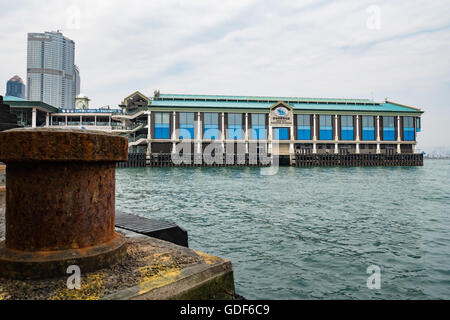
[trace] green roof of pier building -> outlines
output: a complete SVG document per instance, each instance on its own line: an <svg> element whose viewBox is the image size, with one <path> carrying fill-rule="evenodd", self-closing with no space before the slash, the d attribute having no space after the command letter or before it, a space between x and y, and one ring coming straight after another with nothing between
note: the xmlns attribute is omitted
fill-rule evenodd
<svg viewBox="0 0 450 320"><path fill-rule="evenodd" d="M201 95L179 94L160 94L156 99L173 100L193 100L197 101L202 100L209 101L229 101L252 102L276 102L280 101L291 102L329 102L352 103L375 103L374 101L367 99L350 99L316 98L283 97L254 96L238 96L216 95Z"/></svg>
<svg viewBox="0 0 450 320"><path fill-rule="evenodd" d="M324 112L328 111L337 112L356 112L379 113L418 113L422 115L423 111L417 108L411 107L388 101L381 103L366 99L345 99L323 98L307 98L285 97L245 96L204 95L172 94L159 94L152 99L150 107L159 109L170 108L209 109L217 110L222 109L256 110L261 109L266 110L278 102L284 102L293 107L294 111L313 111Z"/></svg>

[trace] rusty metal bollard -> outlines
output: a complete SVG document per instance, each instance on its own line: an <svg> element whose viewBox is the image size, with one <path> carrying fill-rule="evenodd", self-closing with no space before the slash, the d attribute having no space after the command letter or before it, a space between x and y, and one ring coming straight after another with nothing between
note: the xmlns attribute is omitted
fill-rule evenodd
<svg viewBox="0 0 450 320"><path fill-rule="evenodd" d="M14 129L0 133L0 161L6 162L6 240L0 244L0 277L19 279L47 278L66 274L67 266L78 265L82 272L94 271L120 261L126 251L125 238L115 232L115 162L128 160L127 139L116 135L82 130L40 129Z"/></svg>

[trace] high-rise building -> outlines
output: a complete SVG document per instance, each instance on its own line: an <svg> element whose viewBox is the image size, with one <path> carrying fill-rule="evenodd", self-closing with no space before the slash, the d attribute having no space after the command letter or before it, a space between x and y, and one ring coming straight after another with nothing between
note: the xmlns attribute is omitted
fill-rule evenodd
<svg viewBox="0 0 450 320"><path fill-rule="evenodd" d="M63 36L62 32L58 32L32 33L28 33L27 84L27 96L28 100L37 101L41 101L58 108L70 109L74 108L74 99L77 93L77 81L79 86L79 72L74 63L75 42Z"/></svg>
<svg viewBox="0 0 450 320"><path fill-rule="evenodd" d="M7 83L6 97L7 96L12 96L24 99L25 97L25 85L22 79L22 78L17 75L16 75L10 79Z"/></svg>

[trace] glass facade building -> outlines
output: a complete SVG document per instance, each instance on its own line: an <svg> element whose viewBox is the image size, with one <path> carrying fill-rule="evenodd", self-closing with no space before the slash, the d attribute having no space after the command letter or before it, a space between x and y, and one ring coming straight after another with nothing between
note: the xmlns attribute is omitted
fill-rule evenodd
<svg viewBox="0 0 450 320"><path fill-rule="evenodd" d="M43 33L28 33L27 63L27 99L34 101L41 101L57 108L70 109L74 109L75 97L79 92L79 81L80 77L78 68L74 65L75 47L75 43L60 32L47 32Z"/></svg>
<svg viewBox="0 0 450 320"><path fill-rule="evenodd" d="M7 83L6 90L6 96L19 97L17 98L25 99L25 85L22 79L17 75L16 75L10 79Z"/></svg>

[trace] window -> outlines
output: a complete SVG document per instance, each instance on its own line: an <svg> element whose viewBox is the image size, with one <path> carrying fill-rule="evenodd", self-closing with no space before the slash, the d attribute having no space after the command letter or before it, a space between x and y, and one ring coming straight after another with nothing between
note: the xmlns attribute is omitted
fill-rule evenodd
<svg viewBox="0 0 450 320"><path fill-rule="evenodd" d="M289 140L289 128L274 128L275 138L275 140Z"/></svg>
<svg viewBox="0 0 450 320"><path fill-rule="evenodd" d="M404 135L404 141L413 141L415 140L414 123L414 118L412 117L403 117Z"/></svg>
<svg viewBox="0 0 450 320"><path fill-rule="evenodd" d="M181 112L179 115L179 138L182 139L194 139L194 113L187 113Z"/></svg>
<svg viewBox="0 0 450 320"><path fill-rule="evenodd" d="M70 126L76 126L81 125L80 123L80 119L81 120L79 116L74 116L76 117L70 116L67 119L67 124Z"/></svg>
<svg viewBox="0 0 450 320"><path fill-rule="evenodd" d="M298 115L297 121L298 123L297 130L298 140L311 140L311 116L309 115Z"/></svg>
<svg viewBox="0 0 450 320"><path fill-rule="evenodd" d="M332 116L330 115L321 115L319 116L320 136L320 140L331 140L333 139L332 134Z"/></svg>
<svg viewBox="0 0 450 320"><path fill-rule="evenodd" d="M375 140L375 134L374 121L374 117L372 116L362 116L362 140Z"/></svg>
<svg viewBox="0 0 450 320"><path fill-rule="evenodd" d="M420 117L416 117L416 130L417 132L421 132L421 119Z"/></svg>
<svg viewBox="0 0 450 320"><path fill-rule="evenodd" d="M92 126L95 125L95 117L83 116L82 119L82 125L88 125Z"/></svg>
<svg viewBox="0 0 450 320"><path fill-rule="evenodd" d="M251 114L252 134L252 140L265 140L266 138L266 115L264 114Z"/></svg>
<svg viewBox="0 0 450 320"><path fill-rule="evenodd" d="M31 120L28 116L26 111L21 111L11 110L11 112L15 113L17 116L17 123L21 125L26 127L29 125L31 125ZM65 121L64 119L64 123L65 125Z"/></svg>
<svg viewBox="0 0 450 320"><path fill-rule="evenodd" d="M388 141L394 141L395 139L395 119L392 115L391 117L383 117L383 140Z"/></svg>
<svg viewBox="0 0 450 320"><path fill-rule="evenodd" d="M170 113L164 112L156 112L154 113L155 121L155 139L170 139Z"/></svg>
<svg viewBox="0 0 450 320"><path fill-rule="evenodd" d="M341 116L341 140L354 140L354 133L353 120L353 116Z"/></svg>
<svg viewBox="0 0 450 320"><path fill-rule="evenodd" d="M217 113L204 113L204 139L211 139L211 140L215 139L219 139L219 114Z"/></svg>
<svg viewBox="0 0 450 320"><path fill-rule="evenodd" d="M233 140L242 140L242 135L243 137L242 130L242 114L231 113L229 114L228 115L228 139Z"/></svg>

